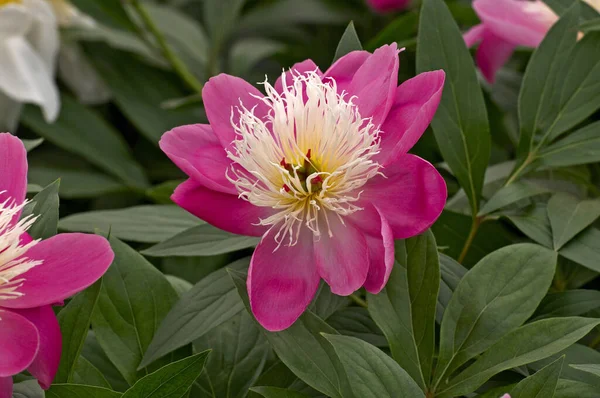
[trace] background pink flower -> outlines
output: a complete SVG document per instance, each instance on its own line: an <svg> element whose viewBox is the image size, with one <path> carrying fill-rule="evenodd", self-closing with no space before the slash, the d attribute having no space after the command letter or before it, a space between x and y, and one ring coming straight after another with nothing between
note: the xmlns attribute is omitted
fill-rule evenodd
<svg viewBox="0 0 600 398"><path fill-rule="evenodd" d="M476 57L477 63L483 75L489 83L493 83L495 79L495 74L510 58L516 46L537 47L541 42L552 25L558 20L558 16L541 0L530 1L516 0L474 0L473 7L482 23L469 30L464 36L468 48L480 42Z"/></svg>
<svg viewBox="0 0 600 398"><path fill-rule="evenodd" d="M60 234L42 241L35 241L25 232L34 220L26 218L19 221L25 198L27 186L27 161L25 148L20 140L4 132L0 137L0 373L0 398L12 398L12 376L26 370L36 377L43 388L48 389L58 369L62 343L59 325L51 306L88 287L101 277L112 262L114 255L106 239L96 235L76 234Z"/></svg>
<svg viewBox="0 0 600 398"><path fill-rule="evenodd" d="M383 288L390 274L394 260L394 240L414 236L429 228L441 213L447 196L445 181L433 166L423 159L407 153L429 125L441 98L445 76L443 71L423 73L397 87L398 51L394 45L380 48L373 53L355 51L340 59L323 74L310 59L295 65L272 86L265 84L267 96L242 79L222 74L210 79L203 90L203 98L210 124L182 126L168 132L161 138L160 147L190 178L176 189L172 199L183 208L215 226L233 233L263 237L251 260L247 284L253 313L264 327L273 331L286 329L298 318L312 300L322 277L336 294L349 295L362 286L375 294Z"/></svg>
<svg viewBox="0 0 600 398"><path fill-rule="evenodd" d="M367 0L371 8L381 13L403 10L407 8L411 4L412 0Z"/></svg>

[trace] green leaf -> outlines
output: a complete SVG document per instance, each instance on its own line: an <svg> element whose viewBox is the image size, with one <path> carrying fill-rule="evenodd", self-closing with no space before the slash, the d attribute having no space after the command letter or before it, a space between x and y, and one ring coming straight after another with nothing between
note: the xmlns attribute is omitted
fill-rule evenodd
<svg viewBox="0 0 600 398"><path fill-rule="evenodd" d="M296 391L281 388L273 387L252 387L251 391L255 392L266 398L309 398L309 396L300 393Z"/></svg>
<svg viewBox="0 0 600 398"><path fill-rule="evenodd" d="M144 255L156 257L179 256L207 256L228 253L256 246L260 242L260 238L237 235L221 230L209 224L202 224L187 229L143 251ZM198 225L198 220L194 223Z"/></svg>
<svg viewBox="0 0 600 398"><path fill-rule="evenodd" d="M388 356L377 348L357 338L328 334L324 336L331 342L345 369L352 389L356 396L368 398L374 398L397 397L401 391L402 396L411 397L425 397L424 393L407 372Z"/></svg>
<svg viewBox="0 0 600 398"><path fill-rule="evenodd" d="M111 385L102 373L102 372L83 356L79 356L76 362L75 366L73 370L72 382L78 384L91 385L111 389Z"/></svg>
<svg viewBox="0 0 600 398"><path fill-rule="evenodd" d="M551 228L549 218L548 218L546 205L539 203L519 215L508 215L507 218L522 232L531 239L547 248L553 248L553 241Z"/></svg>
<svg viewBox="0 0 600 398"><path fill-rule="evenodd" d="M389 343L393 358L405 369L424 391L431 376L435 343L435 317L440 280L439 261L435 239L431 231L407 240L396 242L396 263L386 287L377 295L368 294L369 310L374 320L383 331Z"/></svg>
<svg viewBox="0 0 600 398"><path fill-rule="evenodd" d="M84 359L95 368L97 369L110 385L112 389L121 392L126 390L131 386L125 380L119 371L111 361L100 346L96 338L94 331L90 330L87 336L82 350L80 355L80 359ZM78 384L85 384L98 385L91 382L82 382L77 377L78 368L75 370L74 381ZM79 375L83 377L85 373ZM87 371L85 368L83 371Z"/></svg>
<svg viewBox="0 0 600 398"><path fill-rule="evenodd" d="M563 246L573 238L580 232L593 223L600 215L600 201L596 200L580 200L573 196L565 193L556 193L550 200L547 207L548 215L552 229L553 235L554 249L558 251Z"/></svg>
<svg viewBox="0 0 600 398"><path fill-rule="evenodd" d="M459 283L467 272L468 270L454 259L444 254L440 254L440 272L441 276L440 285L440 289L437 301L436 321L441 324L443 314L449 303L453 294Z"/></svg>
<svg viewBox="0 0 600 398"><path fill-rule="evenodd" d="M332 64L345 55L353 51L358 51L363 49L358 35L354 26L354 22L350 21L340 40L338 44Z"/></svg>
<svg viewBox="0 0 600 398"><path fill-rule="evenodd" d="M94 386L70 384L53 384L50 389L46 393L46 398L118 398L124 396L119 392L113 391L105 388Z"/></svg>
<svg viewBox="0 0 600 398"><path fill-rule="evenodd" d="M597 262L600 255L600 230L590 227L584 231L568 243L560 250L560 254L568 259L597 272L600 272L600 264Z"/></svg>
<svg viewBox="0 0 600 398"><path fill-rule="evenodd" d="M326 320L337 311L348 306L351 302L348 297L340 296L332 293L330 287L322 280L313 300L309 306L309 309L322 319Z"/></svg>
<svg viewBox="0 0 600 398"><path fill-rule="evenodd" d="M22 121L25 125L50 142L63 149L81 156L96 166L119 178L130 187L138 189L144 189L148 183L142 168L135 162L122 136L110 125L95 112L80 104L70 97L63 95L61 99L61 112L58 118L54 123L50 124L44 120L40 110L33 106L26 106L23 112Z"/></svg>
<svg viewBox="0 0 600 398"><path fill-rule="evenodd" d="M162 322L147 350L140 366L146 366L162 356L199 338L221 324L229 320L244 309L243 303L240 301L238 293L229 276L226 269L219 269L201 280L190 290L183 294L179 300L171 309ZM250 260L246 258L233 263L228 266L236 270L246 270Z"/></svg>
<svg viewBox="0 0 600 398"><path fill-rule="evenodd" d="M555 393L554 398L598 398L598 387L590 385L585 383L569 380L564 380L560 379L557 385Z"/></svg>
<svg viewBox="0 0 600 398"><path fill-rule="evenodd" d="M590 373L596 376L600 377L600 364L585 364L575 365L571 364L570 367L583 371Z"/></svg>
<svg viewBox="0 0 600 398"><path fill-rule="evenodd" d="M44 398L45 394L36 379L30 380L14 384L13 389L13 398Z"/></svg>
<svg viewBox="0 0 600 398"><path fill-rule="evenodd" d="M417 383L424 390L427 386L423 375L412 319L412 309L410 297L407 267L408 263L405 241L397 241L395 250L397 259L395 263L389 279L383 290L377 295L368 294L368 309L373 319L383 332L387 339L393 357Z"/></svg>
<svg viewBox="0 0 600 398"><path fill-rule="evenodd" d="M230 54L230 67L229 74L235 76L248 77L247 80L252 78L250 73L254 67L258 65L262 61L272 56L281 51L285 48L283 44L272 40L260 38L254 38L250 37L238 41L231 47Z"/></svg>
<svg viewBox="0 0 600 398"><path fill-rule="evenodd" d="M115 179L102 173L87 170L61 169L45 165L42 167L30 165L28 173L28 182L45 186L60 178L60 196L63 198L73 199L88 198L95 198L110 193L126 190L126 186Z"/></svg>
<svg viewBox="0 0 600 398"><path fill-rule="evenodd" d="M109 232L113 236L128 241L153 243L169 238L181 232L198 225L200 221L194 216L177 206L173 205L144 205L115 210L102 210L79 213L63 218L59 223L60 230L91 232L98 230Z"/></svg>
<svg viewBox="0 0 600 398"><path fill-rule="evenodd" d="M172 275L165 274L166 279L170 282L172 286L177 293L180 298L182 294L183 294L188 291L193 287L192 283L191 283L186 280L176 276Z"/></svg>
<svg viewBox="0 0 600 398"><path fill-rule="evenodd" d="M177 295L163 274L134 250L112 236L110 242L115 255L115 260L104 276L100 296L92 316L92 324L98 341L109 358L119 370L130 385L138 379L137 369L160 323L178 299ZM141 376L147 374L147 370L143 370Z"/></svg>
<svg viewBox="0 0 600 398"><path fill-rule="evenodd" d="M528 64L524 77L519 99L520 138L518 152L519 156L523 159L533 150L534 138L540 134L546 134L553 129L556 122L560 120L558 116L561 109L561 95L564 83L568 79L565 74L567 67L572 61L569 55L575 47L579 14L579 2L576 2L549 31L544 40L536 50Z"/></svg>
<svg viewBox="0 0 600 398"><path fill-rule="evenodd" d="M593 163L600 161L600 122L595 122L584 127L541 150L535 160L532 167L543 169L547 169Z"/></svg>
<svg viewBox="0 0 600 398"><path fill-rule="evenodd" d="M60 327L63 340L60 364L56 375L54 379L54 383L68 383L73 382L73 375L83 346L89 330L92 313L98 300L102 284L102 278L94 284L73 298L59 313L57 317Z"/></svg>
<svg viewBox="0 0 600 398"><path fill-rule="evenodd" d="M238 21L243 7L246 0L204 0L203 6L204 25L211 39L212 45L212 51L218 54L224 43L238 26ZM208 71L211 73L216 71Z"/></svg>
<svg viewBox="0 0 600 398"><path fill-rule="evenodd" d="M333 398L350 398L354 396L348 386L348 379L340 361L329 342L322 335L323 333L332 334L337 332L310 311L306 311L294 324L287 329L279 332L269 332L263 329L265 336L281 361L298 377L312 387ZM250 313L250 306L243 274L229 269L230 275L246 308Z"/></svg>
<svg viewBox="0 0 600 398"><path fill-rule="evenodd" d="M36 148L44 142L44 138L40 138L38 139L33 139L29 140L27 139L23 139L21 140L23 143L25 147L27 152L29 152Z"/></svg>
<svg viewBox="0 0 600 398"><path fill-rule="evenodd" d="M436 381L447 379L453 372L470 359L485 351L505 335L521 325L531 316L550 286L556 266L556 253L537 245L529 244L518 244L505 247L490 254L483 259L462 278L447 307L442 321L440 335L440 350L436 370Z"/></svg>
<svg viewBox="0 0 600 398"><path fill-rule="evenodd" d="M173 74L148 65L129 53L112 49L104 45L89 45L89 52L90 59L110 89L116 103L119 108L141 133L151 142L156 143L165 132L177 126L202 122L205 118L200 107L192 107L173 110L164 109L161 104L170 99L184 96L187 92L182 89L179 79Z"/></svg>
<svg viewBox="0 0 600 398"><path fill-rule="evenodd" d="M404 13L400 15L381 30L377 34L374 38L369 41L365 47L369 51L373 51L381 46L395 42L399 42L414 38L416 35L418 28L419 15L415 12L408 13Z"/></svg>
<svg viewBox="0 0 600 398"><path fill-rule="evenodd" d="M388 343L382 332L369 315L368 310L364 308L354 307L348 307L337 311L327 319L327 323L342 335L350 336L358 338L371 344L378 347L387 347Z"/></svg>
<svg viewBox="0 0 600 398"><path fill-rule="evenodd" d="M595 32L600 31L600 18L595 18L584 22L580 24L580 28L582 32L586 33L591 32Z"/></svg>
<svg viewBox="0 0 600 398"><path fill-rule="evenodd" d="M536 311L536 319L552 317L571 316L578 316L600 307L600 292L596 290L567 290L569 291L550 293L544 298Z"/></svg>
<svg viewBox="0 0 600 398"><path fill-rule="evenodd" d="M523 398L538 397L551 398L554 396L556 387L562 370L564 360L564 356L563 356L537 372L533 375L526 378L519 382L510 392L511 398Z"/></svg>
<svg viewBox="0 0 600 398"><path fill-rule="evenodd" d="M124 28L135 33L137 29L135 25L131 20L123 7L123 3L119 0L104 0L100 1L90 0L72 0L73 4L82 11L105 24L109 24L116 27Z"/></svg>
<svg viewBox="0 0 600 398"><path fill-rule="evenodd" d="M527 365L528 368L537 371L541 369L559 358L564 356L564 362L561 374L561 379L566 379L579 381L598 386L600 386L600 380L593 375L571 367L570 365L575 364L600 363L600 353L585 345L576 343L565 349L547 358Z"/></svg>
<svg viewBox="0 0 600 398"><path fill-rule="evenodd" d="M144 377L137 382L128 390L123 394L123 398L161 398L165 397L174 398L178 398L185 397L187 392L203 370L205 361L210 351L208 350L193 356L171 363Z"/></svg>
<svg viewBox="0 0 600 398"><path fill-rule="evenodd" d="M491 143L487 114L483 97L477 78L474 64L460 31L449 10L442 0L424 0L421 13L417 50L417 72L443 69L446 74L446 82L441 102L432 123L434 133L443 157L467 194L472 210L472 214L478 214L480 194L482 190L485 170L489 162Z"/></svg>
<svg viewBox="0 0 600 398"><path fill-rule="evenodd" d="M303 0L301 3L296 0L281 0L281 1L265 3L259 6L255 7L243 16L239 22L237 34L240 35L251 32L255 35L262 33L271 34L281 28L299 24L332 24L339 23L346 24L350 17L340 12L326 3L318 0Z"/></svg>
<svg viewBox="0 0 600 398"><path fill-rule="evenodd" d="M196 382L196 386L201 386L207 396L211 396L227 398L241 398L246 396L249 387L253 385L262 372L269 354L271 350L263 334L246 311L241 311L230 319L215 328L194 342L194 347L198 352L207 349L213 350L206 363L206 370Z"/></svg>
<svg viewBox="0 0 600 398"><path fill-rule="evenodd" d="M550 192L549 188L531 182L523 181L518 181L503 187L494 194L485 204L482 208L479 214L480 216L488 214L503 208L521 200Z"/></svg>
<svg viewBox="0 0 600 398"><path fill-rule="evenodd" d="M31 215L37 217L33 225L29 228L28 232L31 237L35 239L47 239L57 234L57 227L59 219L59 193L60 180L57 180L46 187L32 198L31 202L26 205L23 211L22 218Z"/></svg>
<svg viewBox="0 0 600 398"><path fill-rule="evenodd" d="M447 398L463 395L474 391L492 376L505 370L546 358L568 347L583 337L599 324L600 320L575 317L566 317L564 318L551 318L533 322L525 325L507 334L499 340L470 366L446 384L436 388L436 397Z"/></svg>

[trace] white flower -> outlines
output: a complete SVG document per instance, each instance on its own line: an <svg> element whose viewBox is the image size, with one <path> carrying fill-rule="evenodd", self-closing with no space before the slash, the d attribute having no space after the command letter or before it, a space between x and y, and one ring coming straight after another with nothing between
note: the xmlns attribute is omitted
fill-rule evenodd
<svg viewBox="0 0 600 398"><path fill-rule="evenodd" d="M54 121L58 115L60 104L59 93L54 81L55 63L59 48L59 35L56 17L50 4L45 0L0 0L0 92L3 96L1 105L10 108L7 98L17 103L33 103L41 106L46 121ZM14 111L18 114L20 108L13 105L13 115L7 115L9 119L15 119Z"/></svg>

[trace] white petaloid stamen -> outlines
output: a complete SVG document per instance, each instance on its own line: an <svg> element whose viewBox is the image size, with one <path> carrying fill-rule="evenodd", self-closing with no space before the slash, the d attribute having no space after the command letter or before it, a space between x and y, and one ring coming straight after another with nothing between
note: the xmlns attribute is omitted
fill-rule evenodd
<svg viewBox="0 0 600 398"><path fill-rule="evenodd" d="M360 188L371 178L380 173L381 166L372 159L379 151L379 130L370 119L361 118L357 106L344 93L338 94L335 80L329 79L324 80L314 72L304 74L294 73L289 88L285 72L282 76L283 90L281 95L265 80L266 97L262 100L269 109L268 116L262 119L254 115L254 109L248 109L242 104L232 112L232 124L237 134L232 151L228 151L228 155L234 162L226 177L236 186L240 197L256 206L269 207L278 210L271 216L258 223L276 228L275 239L279 246L285 241L291 246L296 244L303 224L318 238L324 226L332 236L328 217L337 216L343 221L343 217L363 209L356 204L361 193ZM239 121L236 125L233 120L239 113Z"/></svg>
<svg viewBox="0 0 600 398"><path fill-rule="evenodd" d="M35 221L36 217L30 216L25 217L13 225L12 222L13 218L22 211L27 202L17 205L10 199L0 204L0 301L4 300L17 298L24 295L17 290L22 286L25 279L21 276L26 272L43 262L39 260L30 260L25 255L28 250L37 244L40 240L34 240L24 245L21 241L21 237Z"/></svg>

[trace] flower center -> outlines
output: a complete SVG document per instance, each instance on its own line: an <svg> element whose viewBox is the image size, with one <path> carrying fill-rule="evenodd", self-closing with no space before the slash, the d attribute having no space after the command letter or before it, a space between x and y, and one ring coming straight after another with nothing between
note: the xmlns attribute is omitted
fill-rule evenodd
<svg viewBox="0 0 600 398"><path fill-rule="evenodd" d="M268 115L261 119L254 114L254 109L248 109L242 104L233 111L232 121L236 111L239 115L239 123L231 123L238 135L228 155L234 162L227 174L228 179L236 186L240 197L256 206L273 208L275 212L268 218L259 220L259 224L276 228L275 239L280 246L284 241L289 245L296 245L302 227L309 228L318 239L323 228L332 236L329 226L330 217L339 217L343 223L343 217L363 209L357 204L362 186L371 178L380 173L381 166L372 158L379 152L379 129L368 119L362 119L357 107L344 93L338 94L335 81L331 78L325 81L314 72L303 74L292 72L292 83L288 86L286 74L282 75L283 91L279 94L268 82L264 83L266 95L262 100L269 109Z"/></svg>
<svg viewBox="0 0 600 398"><path fill-rule="evenodd" d="M30 260L25 255L28 250L40 241L34 240L28 243L23 243L20 238L29 228L34 223L36 218L31 215L23 218L18 223L13 223L13 219L20 214L27 201L19 205L13 204L10 198L3 203L0 203L0 301L4 300L17 298L23 295L17 291L22 285L25 279L21 276L34 267L42 263L40 260Z"/></svg>

